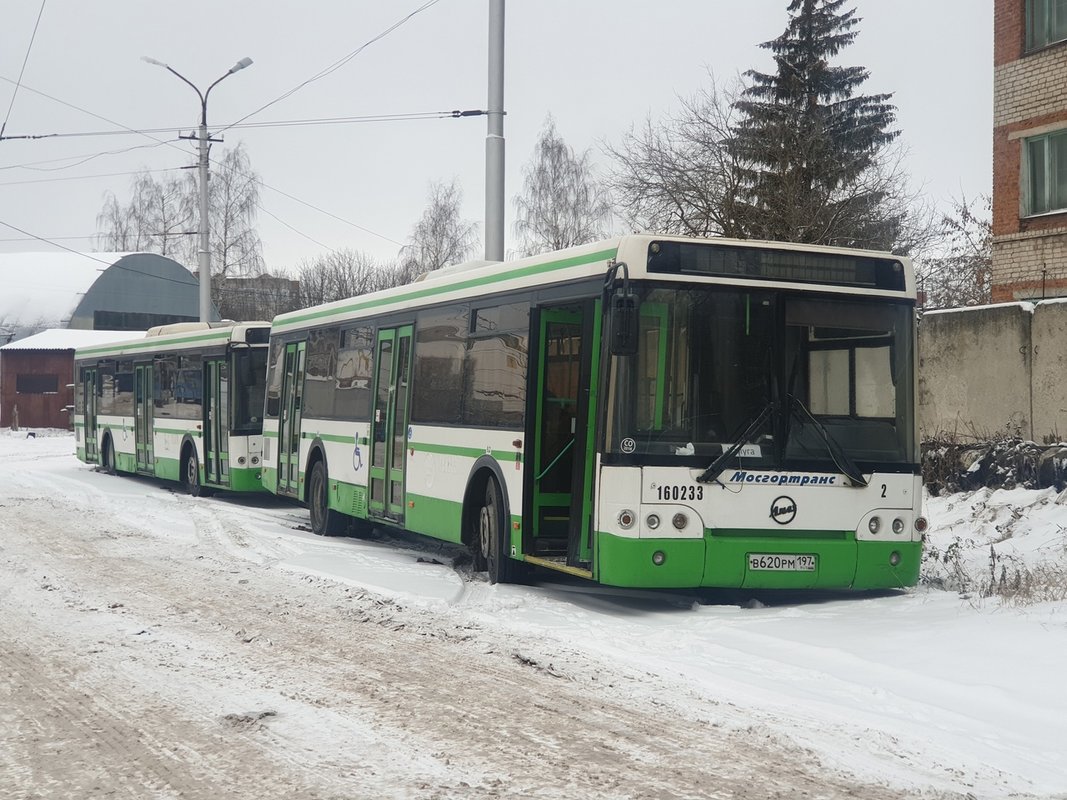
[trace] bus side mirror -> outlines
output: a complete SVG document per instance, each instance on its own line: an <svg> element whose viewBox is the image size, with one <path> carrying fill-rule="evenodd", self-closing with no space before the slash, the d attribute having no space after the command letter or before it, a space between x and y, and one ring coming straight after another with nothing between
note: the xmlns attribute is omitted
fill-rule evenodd
<svg viewBox="0 0 1067 800"><path fill-rule="evenodd" d="M631 292L620 291L611 296L610 302L608 326L610 354L617 356L632 356L637 354L639 338L639 306L637 296Z"/></svg>

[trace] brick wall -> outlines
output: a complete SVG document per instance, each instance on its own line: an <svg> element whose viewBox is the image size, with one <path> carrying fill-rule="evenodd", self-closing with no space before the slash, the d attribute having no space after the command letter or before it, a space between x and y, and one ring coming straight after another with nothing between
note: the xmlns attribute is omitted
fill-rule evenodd
<svg viewBox="0 0 1067 800"><path fill-rule="evenodd" d="M73 403L73 391L69 386L73 379L73 350L54 351L32 350L9 350L0 355L0 427L11 427L14 416L14 407L18 406L19 421L20 427L59 428L71 428L70 417L65 408ZM18 375L55 376L57 392L44 394L31 393L25 394L18 391Z"/></svg>
<svg viewBox="0 0 1067 800"><path fill-rule="evenodd" d="M1025 54L1024 0L994 0L994 21L993 235L992 292L994 302L1067 295L1067 212L1023 218L1021 191L1023 141L1025 137L1067 127L1067 43L1059 43L1030 54Z"/></svg>
<svg viewBox="0 0 1067 800"><path fill-rule="evenodd" d="M1021 54L1024 40L1023 17L1023 7L1026 0L994 0L994 65L999 66L1013 60L1018 59Z"/></svg>
<svg viewBox="0 0 1067 800"><path fill-rule="evenodd" d="M993 244L993 301L1028 300L1067 295L1067 227L1059 227L1048 230L1022 231L995 237ZM1055 215L1061 226L1067 226L1066 215Z"/></svg>

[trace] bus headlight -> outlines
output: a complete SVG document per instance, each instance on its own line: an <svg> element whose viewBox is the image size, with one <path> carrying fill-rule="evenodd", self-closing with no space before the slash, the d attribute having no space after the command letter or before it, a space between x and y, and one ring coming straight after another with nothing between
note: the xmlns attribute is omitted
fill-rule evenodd
<svg viewBox="0 0 1067 800"><path fill-rule="evenodd" d="M893 520L892 525L892 530L894 534L902 534L904 531L906 526L904 520L898 517Z"/></svg>
<svg viewBox="0 0 1067 800"><path fill-rule="evenodd" d="M672 519L673 526L678 530L682 530L686 528L688 524L688 517L683 513L676 513Z"/></svg>
<svg viewBox="0 0 1067 800"><path fill-rule="evenodd" d="M652 557L652 561L655 566L660 566L664 564L666 557L663 551L658 550L653 553Z"/></svg>
<svg viewBox="0 0 1067 800"><path fill-rule="evenodd" d="M658 515L653 513L646 516L646 525L649 529L654 530L658 529L661 521Z"/></svg>
<svg viewBox="0 0 1067 800"><path fill-rule="evenodd" d="M881 520L879 516L874 516L869 520L868 527L871 534L876 534L880 531L881 527Z"/></svg>

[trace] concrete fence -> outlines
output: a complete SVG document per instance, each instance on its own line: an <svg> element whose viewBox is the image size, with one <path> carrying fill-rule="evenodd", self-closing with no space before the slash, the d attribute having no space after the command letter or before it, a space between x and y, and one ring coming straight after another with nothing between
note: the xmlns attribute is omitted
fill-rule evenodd
<svg viewBox="0 0 1067 800"><path fill-rule="evenodd" d="M1001 435L1016 435L1039 442L1059 442L1067 435L1067 303L1063 299L1031 303L1012 303L924 313L919 328L919 383L918 392L920 435L925 439L947 434L963 439L986 439Z"/></svg>

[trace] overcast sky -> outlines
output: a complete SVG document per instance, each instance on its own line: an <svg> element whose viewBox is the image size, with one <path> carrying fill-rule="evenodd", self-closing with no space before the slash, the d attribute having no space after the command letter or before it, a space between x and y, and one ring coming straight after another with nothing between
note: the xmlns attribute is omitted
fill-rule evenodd
<svg viewBox="0 0 1067 800"><path fill-rule="evenodd" d="M0 141L0 221L73 249L89 251L105 191L127 200L132 171L176 169L195 160L195 143L177 141L176 133L195 128L201 111L194 91L167 72L140 60L143 54L167 63L203 89L245 55L255 63L214 88L209 100L208 126L215 130L259 109L354 51L417 9L428 0L279 2L275 0L152 0L46 0L19 90L7 112L41 7L41 0L5 0L0 42L0 109L7 136L167 128L169 133ZM786 23L786 0L541 0L506 4L507 245L512 246L513 199L545 116L552 113L560 133L577 151L591 148L598 164L607 167L599 142L617 143L630 126L671 113L685 96L751 68L771 70L770 54L757 45L780 34ZM259 222L268 268L283 270L331 249L354 248L384 259L393 257L424 209L429 183L457 178L464 193L464 215L481 223L484 216L485 117L235 129L226 131L224 148L243 141L263 184ZM857 42L841 54L839 63L865 65L872 73L864 92L892 92L912 180L936 204L946 207L952 198L991 191L992 0L854 0L862 21ZM488 0L437 0L342 66L247 119L249 123L479 109L486 107ZM0 224L0 251L51 249Z"/></svg>

